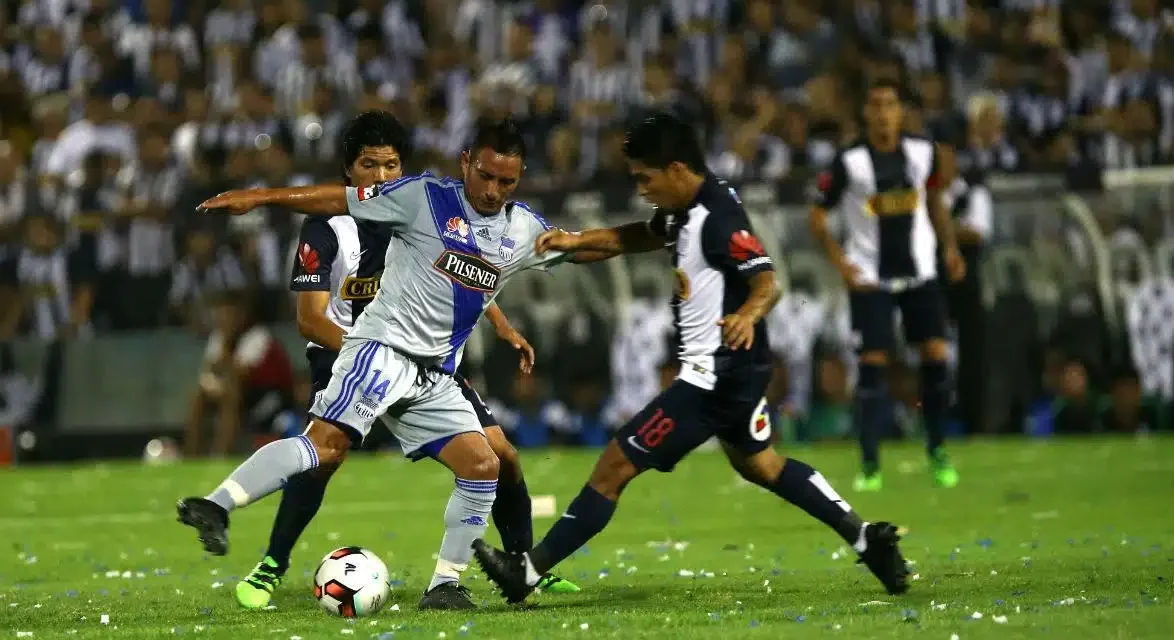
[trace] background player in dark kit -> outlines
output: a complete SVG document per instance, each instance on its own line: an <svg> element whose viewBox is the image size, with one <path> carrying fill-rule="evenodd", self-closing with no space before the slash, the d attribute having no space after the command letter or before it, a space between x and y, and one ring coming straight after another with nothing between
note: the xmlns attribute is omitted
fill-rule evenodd
<svg viewBox="0 0 1174 640"><path fill-rule="evenodd" d="M668 248L679 280L674 303L675 324L680 336L681 373L666 390L619 430L598 461L587 484L539 545L524 555L498 551L481 540L474 542L477 560L510 602L524 600L543 575L605 528L626 485L649 468L667 472L695 448L716 434L732 466L747 480L768 489L836 530L893 594L907 590L905 562L898 549L898 532L890 523L865 523L819 473L801 461L781 457L770 445L770 425L763 396L771 373L763 318L781 295L771 259L765 254L733 189L707 171L694 127L671 116L658 113L629 130L624 149L641 196L659 208L652 221L575 233L551 230L538 239L538 251L599 251L615 253L636 253Z"/></svg>
<svg viewBox="0 0 1174 640"><path fill-rule="evenodd" d="M889 414L884 379L894 341L894 309L900 309L906 340L920 348L922 414L932 477L939 486L952 487L958 483L958 474L947 458L942 446L951 392L949 376L945 301L936 267L939 249L950 281L959 281L967 270L955 238L951 219L942 202L942 182L949 170L942 163L943 152L930 140L901 133L904 114L899 86L883 80L870 86L864 106L865 138L840 149L829 171L820 177L820 196L811 212L812 231L842 275L850 292L851 321L859 358L859 376L856 393L856 416L864 467L853 483L857 491L882 489L879 459L879 439ZM830 209L839 209L846 231L846 246L842 248L828 229L827 216Z"/></svg>
<svg viewBox="0 0 1174 640"><path fill-rule="evenodd" d="M387 225L345 217L331 218L307 216L302 226L290 289L297 291L297 322L300 333L311 342L306 351L314 394L326 388L346 330L374 296L383 267L390 229ZM289 566L293 546L321 506L329 479L339 465L331 465L292 476L284 489L265 555L250 575L236 585L236 600L246 608L266 607ZM409 132L392 114L382 111L368 111L354 118L343 132L339 156L345 185L364 187L400 179L409 147ZM531 505L517 452L509 443L496 420L467 381L461 378L465 394L477 413L491 445L500 460L500 483L493 510L493 520L504 542L520 551L532 545ZM521 368L528 372L535 356L528 342L515 330L495 304L485 313L501 337L521 352ZM579 590L573 584L552 576L544 580L544 588L554 591ZM338 274L331 271L342 253L348 253L354 273ZM433 598L421 602L421 606L443 608L450 600ZM378 441L379 429L367 441Z"/></svg>

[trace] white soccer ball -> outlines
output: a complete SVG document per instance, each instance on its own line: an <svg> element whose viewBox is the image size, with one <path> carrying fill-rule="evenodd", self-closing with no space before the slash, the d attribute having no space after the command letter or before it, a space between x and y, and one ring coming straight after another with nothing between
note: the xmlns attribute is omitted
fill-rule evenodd
<svg viewBox="0 0 1174 640"><path fill-rule="evenodd" d="M386 566L371 550L359 547L344 547L335 550L325 556L315 573L314 582L314 596L325 611L334 615L351 618L373 615L383 607L389 598L391 586Z"/></svg>

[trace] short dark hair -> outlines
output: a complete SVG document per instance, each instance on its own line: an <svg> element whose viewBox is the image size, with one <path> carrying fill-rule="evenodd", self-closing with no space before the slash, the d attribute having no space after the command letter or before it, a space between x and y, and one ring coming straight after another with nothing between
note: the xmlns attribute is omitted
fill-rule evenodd
<svg viewBox="0 0 1174 640"><path fill-rule="evenodd" d="M896 95L899 100L904 100L905 96L905 92L901 82L895 79L887 77L880 77L870 82L867 87L865 97L872 92L878 90L891 89Z"/></svg>
<svg viewBox="0 0 1174 640"><path fill-rule="evenodd" d="M693 126L674 115L662 112L651 115L627 130L624 145L624 154L630 160L637 161L657 169L664 169L673 162L680 162L694 172L702 173L706 171L705 159L697 133Z"/></svg>
<svg viewBox="0 0 1174 640"><path fill-rule="evenodd" d="M401 161L405 161L410 152L410 140L407 128L390 112L379 110L371 110L360 114L348 122L342 133L340 156L342 160L344 173L357 160L362 149L366 147L383 146L392 146L400 155Z"/></svg>
<svg viewBox="0 0 1174 640"><path fill-rule="evenodd" d="M526 146L524 137L517 123L511 117L499 120L484 119L478 122L472 141L468 148L472 153L485 147L499 154L510 156L520 156L524 161L526 154Z"/></svg>

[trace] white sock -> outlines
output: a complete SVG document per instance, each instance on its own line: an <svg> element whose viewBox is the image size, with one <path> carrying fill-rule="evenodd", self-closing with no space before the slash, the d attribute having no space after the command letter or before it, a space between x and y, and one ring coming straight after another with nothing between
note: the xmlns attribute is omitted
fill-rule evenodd
<svg viewBox="0 0 1174 640"><path fill-rule="evenodd" d="M542 577L535 569L531 561L528 553L523 554L525 570L525 581L528 586L536 586Z"/></svg>
<svg viewBox="0 0 1174 640"><path fill-rule="evenodd" d="M857 541L853 545L853 549L859 553L863 553L867 549L866 534L865 536L866 529L869 524L868 522L863 522L861 526Z"/></svg>
<svg viewBox="0 0 1174 640"><path fill-rule="evenodd" d="M436 567L428 591L442 584L459 581L461 573L467 568L472 555L472 544L475 539L484 537L495 496L497 480L482 481L457 478L444 515L445 533L438 556Z"/></svg>

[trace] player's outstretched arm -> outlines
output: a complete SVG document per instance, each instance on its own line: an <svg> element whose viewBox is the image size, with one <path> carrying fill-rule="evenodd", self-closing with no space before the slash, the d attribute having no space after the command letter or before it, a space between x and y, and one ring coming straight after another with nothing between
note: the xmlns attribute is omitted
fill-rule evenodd
<svg viewBox="0 0 1174 640"><path fill-rule="evenodd" d="M597 255L585 254L574 259L580 262L594 261L588 258L602 259L625 253L642 253L662 248L664 243L663 238L654 233L647 222L637 222L610 228L596 229L573 233L555 229L543 233L537 240L536 248L539 255L552 251L558 251L578 254L582 252L597 252Z"/></svg>
<svg viewBox="0 0 1174 640"><path fill-rule="evenodd" d="M341 185L318 185L316 186L281 188L264 188L227 191L205 201L198 206L197 211L204 213L219 213L231 215L243 215L254 209L265 206L277 206L308 215L336 216L349 214L345 187Z"/></svg>

